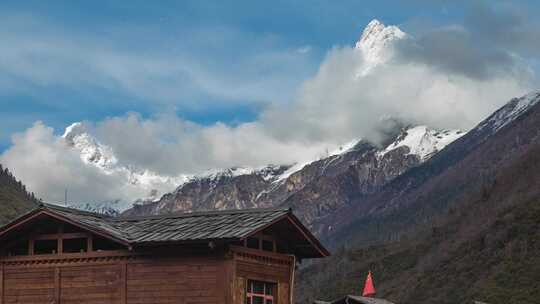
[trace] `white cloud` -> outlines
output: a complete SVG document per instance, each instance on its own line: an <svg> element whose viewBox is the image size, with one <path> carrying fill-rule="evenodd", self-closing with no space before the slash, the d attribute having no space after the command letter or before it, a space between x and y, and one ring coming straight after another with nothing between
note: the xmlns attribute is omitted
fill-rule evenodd
<svg viewBox="0 0 540 304"><path fill-rule="evenodd" d="M197 173L210 168L224 168L238 165L255 167L271 163L279 164L316 158L353 138L365 138L378 142L386 118L391 117L410 123L420 123L441 128L470 128L512 97L526 93L534 76L526 69L513 73L494 73L489 77L475 78L453 70L445 70L418 60L412 61L400 58L374 68L364 77L355 77L363 59L358 51L350 47L336 47L328 53L317 73L300 86L292 103L273 104L261 114L257 121L231 126L220 123L204 126L181 119L171 114L161 114L147 119L132 113L95 122L90 131L101 141L112 148L116 156L123 165L145 168L164 175L177 175L183 173ZM14 136L12 147L0 157L0 161L8 167L34 191L48 200L60 200L64 187L69 186L77 201L97 201L119 198L129 199L144 195L135 187L127 186L119 176L106 175L85 164L54 135L52 129L38 122L25 132ZM183 90L182 78L170 76L186 75L189 84L226 97L250 96L254 98L267 92L265 81L259 77L252 81L247 78L258 71L257 67L268 63L264 57L250 59L251 71L246 78L238 78L236 71L230 71L231 79L224 81L205 75L193 64L143 58L121 54L101 53L99 49L88 47L83 57L92 59L92 66L80 66L80 72L61 78L76 83L88 72L99 75L92 80L105 83L109 80L148 97L161 93L173 98L178 93L174 86L177 82ZM56 82L60 72L52 68L40 66L34 72L29 65L33 55L50 52L65 55L69 60L73 49L60 44L58 49L39 48L39 42L28 57L9 53L13 62L0 64L0 68L24 71L19 75L46 82ZM279 87L279 77L270 78L271 87ZM245 89L237 83L246 81Z"/></svg>

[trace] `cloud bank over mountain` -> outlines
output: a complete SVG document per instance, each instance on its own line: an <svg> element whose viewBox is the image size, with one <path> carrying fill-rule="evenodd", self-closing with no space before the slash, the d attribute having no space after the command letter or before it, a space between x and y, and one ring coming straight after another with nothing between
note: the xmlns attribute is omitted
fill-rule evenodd
<svg viewBox="0 0 540 304"><path fill-rule="evenodd" d="M180 118L173 113L165 112L146 117L134 112L95 122L85 122L87 132L112 149L120 165L146 170L163 176L174 177L184 174L196 174L208 169L236 166L256 167L271 163L286 164L315 159L356 137L380 142L389 123L397 120L404 123L428 125L435 128L470 128L512 97L522 95L537 85L537 78L530 66L532 53L528 42L506 43L495 37L486 37L486 31L474 22L474 16L469 16L464 24L427 29L401 36L396 28L390 30L379 22L370 23L377 37L375 47L384 46L373 64L373 57L357 46L337 46L328 52L316 73L297 88L291 102L275 102L266 106L255 121L235 124L217 123L205 126ZM70 188L73 200L80 201L132 200L145 196L147 190L126 182L126 177L106 173L81 161L80 156L47 126L38 122L28 130L14 136L12 146L0 157L0 161L8 167L34 191L48 201L62 201L64 188ZM504 33L507 23L496 21L509 19L505 12L490 11L480 7L475 15L492 20L494 32ZM520 31L527 19L511 20L512 33ZM159 96L161 89L143 92L149 99L156 90ZM388 44L388 38L400 36ZM362 73L368 65L369 73ZM165 81L163 90L168 91Z"/></svg>

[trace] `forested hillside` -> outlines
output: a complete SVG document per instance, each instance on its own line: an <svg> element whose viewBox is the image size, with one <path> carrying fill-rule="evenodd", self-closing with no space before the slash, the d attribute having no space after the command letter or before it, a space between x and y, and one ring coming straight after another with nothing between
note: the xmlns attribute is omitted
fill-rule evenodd
<svg viewBox="0 0 540 304"><path fill-rule="evenodd" d="M496 182L484 185L477 191L464 193L463 198L448 214L446 218L441 219L419 237L407 238L384 245L358 249L342 247L335 252L334 256L301 272L299 282L310 282L302 286L301 295L307 295L302 303L308 303L307 298L331 298L350 293L359 294L363 277L369 269L373 271L380 296L401 303L464 303L468 300L476 299L492 303L540 303L540 186L540 145L536 145L521 159L500 170L495 177Z"/></svg>
<svg viewBox="0 0 540 304"><path fill-rule="evenodd" d="M493 135L477 144L467 152L461 148L473 142L474 133L451 145L431 161L411 171L395 181L377 197L364 200L373 206L367 216L357 217L333 236L335 249L333 257L306 267L299 272L298 303L307 303L314 298L329 299L349 293L358 294L366 272L372 269L380 297L399 303L466 303L475 300L491 303L540 303L540 108L536 106ZM482 123L478 129L485 130Z"/></svg>
<svg viewBox="0 0 540 304"><path fill-rule="evenodd" d="M29 193L23 183L15 178L7 168L3 168L0 163L0 225L4 225L10 220L34 207L38 202L32 193Z"/></svg>

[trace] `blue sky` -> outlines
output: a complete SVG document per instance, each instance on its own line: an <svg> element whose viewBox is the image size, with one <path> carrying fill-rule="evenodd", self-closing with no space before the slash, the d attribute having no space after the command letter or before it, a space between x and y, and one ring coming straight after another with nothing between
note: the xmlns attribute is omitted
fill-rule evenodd
<svg viewBox="0 0 540 304"><path fill-rule="evenodd" d="M216 70L225 78L228 74L245 73L246 77L271 78L284 78L283 84L274 83L261 87L261 92L278 90L282 92L269 97L283 100L264 99L249 93L225 96L194 85L184 89L192 91L177 97L169 96L164 100L152 97L152 93L138 94L121 87L106 87L85 79L72 82L54 78L59 76L54 74L46 82L16 75L9 77L10 72L3 71L11 85L0 88L1 114L0 151L9 146L11 133L25 130L38 119L60 131L72 121L86 120L95 121L133 111L149 116L162 111L174 111L181 117L205 124L221 121L229 123L253 120L267 102L287 102L303 79L313 74L327 51L335 45L352 44L368 21L376 17L393 24L403 24L420 18L439 23L461 13L445 5L427 5L423 2L399 3L392 1L341 1L338 6L334 1L161 1L156 6L156 2L142 1L8 1L0 3L1 18L0 26L30 39L34 37L88 45L99 50L101 42L120 54L124 53L151 56L158 54L167 58L184 57L207 66L208 74ZM55 68L70 69L70 62L58 61ZM265 65L260 65L253 57L259 52ZM236 75L239 79L231 85L242 86L242 75ZM290 60L299 63L289 68ZM85 60L85 55L73 59ZM294 50L299 50L298 54L290 55ZM242 66L241 70L235 70L236 65Z"/></svg>
<svg viewBox="0 0 540 304"><path fill-rule="evenodd" d="M15 1L5 0L0 3L0 26L9 39L0 42L0 50L7 48L11 55L23 51L29 54L13 58L3 58L8 63L0 66L0 99L1 110L0 152L8 147L12 133L24 131L39 119L59 133L72 122L82 120L97 121L131 112L150 117L163 113L174 113L182 118L202 124L210 124L220 121L230 124L255 120L264 108L273 103L288 103L293 99L300 84L315 73L326 54L334 46L353 44L364 26L375 17L388 24L397 24L406 30L463 22L463 17L471 6L468 1L260 1ZM512 5L533 11L539 9L535 1L514 1ZM104 68L96 72L96 65ZM496 2L501 7L506 2Z"/></svg>
<svg viewBox="0 0 540 304"><path fill-rule="evenodd" d="M47 202L62 200L66 187L77 202L130 201L146 196L150 190L171 191L184 174L200 174L207 170L239 166L258 167L270 164L306 163L359 138L381 143L389 121L396 119L406 124L424 124L437 129L446 128L468 130L511 98L539 88L540 51L540 4L536 1L455 1L451 0L367 1L360 0L192 1L38 1L2 0L0 6L0 162ZM389 25L396 25L409 35L387 47L390 55L365 75L358 76L370 61L364 51L353 48L365 26L375 18ZM84 121L85 131L96 141L73 147L60 137L66 127L76 121ZM97 150L115 163L112 171L87 163L86 153ZM141 186L132 182L131 169L158 177Z"/></svg>

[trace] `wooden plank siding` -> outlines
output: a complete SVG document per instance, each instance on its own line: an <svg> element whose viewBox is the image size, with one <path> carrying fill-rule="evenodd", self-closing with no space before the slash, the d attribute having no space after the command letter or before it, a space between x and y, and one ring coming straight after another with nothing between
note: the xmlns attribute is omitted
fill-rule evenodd
<svg viewBox="0 0 540 304"><path fill-rule="evenodd" d="M294 260L293 256L250 249L238 247L233 247L234 256L236 268L236 277L234 290L236 296L234 304L240 304L244 303L246 286L248 280L253 280L273 283L277 284L277 296L275 299L277 304L290 304L291 290L290 286L292 271L292 267L294 267Z"/></svg>
<svg viewBox="0 0 540 304"><path fill-rule="evenodd" d="M0 297L0 304L16 303L23 304L96 304L100 303L121 304L162 304L169 303L192 304L198 303L215 304L243 304L245 300L245 288L248 280L258 280L277 284L276 304L290 304L292 266L294 262L292 256L243 248L234 248L231 253L197 256L186 255L178 256L143 255L117 252L109 257L103 252L99 254L81 254L79 258L62 258L37 260L37 256L29 257L25 260L20 257L5 258L0 264ZM91 256L84 259L84 255Z"/></svg>
<svg viewBox="0 0 540 304"><path fill-rule="evenodd" d="M220 293L218 289L218 278L223 275L224 267L224 263L214 258L197 258L193 257L189 258L147 261L139 263L131 263L127 265L127 304L150 303L182 303L186 304L193 303L197 303L220 304L225 302L224 293Z"/></svg>
<svg viewBox="0 0 540 304"><path fill-rule="evenodd" d="M0 303L37 304L49 304L53 303L72 304L124 304L151 303L155 304L168 303L179 303L183 304L196 303L221 304L226 303L226 280L221 280L227 272L225 260L214 257L194 257L160 258L139 257L131 259L115 261L76 261L54 264L47 266L41 263L30 262L26 263L19 262L13 265L5 265L2 277L5 287L5 292L0 299Z"/></svg>
<svg viewBox="0 0 540 304"><path fill-rule="evenodd" d="M47 268L4 268L4 303L33 304L46 304L55 303L55 267L49 267Z"/></svg>
<svg viewBox="0 0 540 304"><path fill-rule="evenodd" d="M122 287L120 279L120 264L113 264L110 265L78 266L57 268L61 270L61 277L59 289L59 302L55 303L70 304L89 304L108 303L115 304L120 303L121 298L120 291Z"/></svg>

